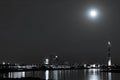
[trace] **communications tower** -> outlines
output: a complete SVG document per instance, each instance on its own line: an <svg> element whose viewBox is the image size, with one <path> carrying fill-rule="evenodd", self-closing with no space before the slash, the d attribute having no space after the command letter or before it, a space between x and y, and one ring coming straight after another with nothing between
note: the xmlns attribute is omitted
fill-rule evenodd
<svg viewBox="0 0 120 80"><path fill-rule="evenodd" d="M107 61L107 65L110 66L111 66L111 43L112 42L108 41L107 46L107 52L108 56L106 57L108 57Z"/></svg>

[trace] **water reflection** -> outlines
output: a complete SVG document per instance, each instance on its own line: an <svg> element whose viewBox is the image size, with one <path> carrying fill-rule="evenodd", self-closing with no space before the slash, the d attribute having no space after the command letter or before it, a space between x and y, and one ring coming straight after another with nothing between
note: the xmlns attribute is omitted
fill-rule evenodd
<svg viewBox="0 0 120 80"><path fill-rule="evenodd" d="M25 72L9 72L8 74L8 78L21 78L25 77Z"/></svg>
<svg viewBox="0 0 120 80"><path fill-rule="evenodd" d="M3 78L16 78L31 77L35 77L40 78L46 80L119 80L120 78L120 74L118 73L110 73L100 72L100 70L98 69L87 69L85 70L58 70L48 71L50 70L42 71L36 71L20 72L14 72L4 73L0 73L0 77Z"/></svg>
<svg viewBox="0 0 120 80"><path fill-rule="evenodd" d="M11 72L7 73L0 73L0 78L21 78L25 77L25 72Z"/></svg>
<svg viewBox="0 0 120 80"><path fill-rule="evenodd" d="M69 80L67 79L71 80L69 79L70 77L70 70L61 70L63 71L59 70L55 70L51 71L47 70L45 72L45 78L42 79L49 80L67 80L65 79Z"/></svg>
<svg viewBox="0 0 120 80"><path fill-rule="evenodd" d="M112 73L109 72L108 75L108 80L112 80Z"/></svg>
<svg viewBox="0 0 120 80"><path fill-rule="evenodd" d="M46 70L45 73L45 80L49 80L49 70Z"/></svg>
<svg viewBox="0 0 120 80"><path fill-rule="evenodd" d="M54 80L58 80L58 76L59 72L58 70L51 71L47 70L45 72L45 80L49 80L50 79Z"/></svg>
<svg viewBox="0 0 120 80"><path fill-rule="evenodd" d="M90 69L86 71L84 71L85 75L85 76L87 79L88 80L100 80L100 70L98 69Z"/></svg>
<svg viewBox="0 0 120 80"><path fill-rule="evenodd" d="M58 71L56 70L54 71L53 72L53 78L54 80L58 80Z"/></svg>

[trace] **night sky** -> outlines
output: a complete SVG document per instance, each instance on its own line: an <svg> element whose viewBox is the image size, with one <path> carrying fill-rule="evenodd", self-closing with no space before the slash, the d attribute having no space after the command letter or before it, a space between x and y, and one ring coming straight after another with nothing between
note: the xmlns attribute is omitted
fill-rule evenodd
<svg viewBox="0 0 120 80"><path fill-rule="evenodd" d="M3 61L7 62L16 63L41 63L43 59L47 58L51 55L58 55L60 60L62 61L66 61L66 60L72 63L74 62L85 63L105 63L107 55L107 50L106 46L108 41L110 40L112 45L112 52L111 50L112 58L112 62L120 64L120 1L118 0L0 0L0 63ZM93 8L97 9L98 12L98 16L94 19L89 16L88 11Z"/></svg>

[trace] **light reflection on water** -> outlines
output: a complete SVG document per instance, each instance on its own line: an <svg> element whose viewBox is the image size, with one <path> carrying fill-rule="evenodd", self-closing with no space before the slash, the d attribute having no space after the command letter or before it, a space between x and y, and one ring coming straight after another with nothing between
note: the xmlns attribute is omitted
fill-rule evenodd
<svg viewBox="0 0 120 80"><path fill-rule="evenodd" d="M89 69L88 72L87 76L87 80L100 80L100 70L98 69Z"/></svg>
<svg viewBox="0 0 120 80"><path fill-rule="evenodd" d="M45 73L45 80L49 80L49 70L46 70Z"/></svg>
<svg viewBox="0 0 120 80"><path fill-rule="evenodd" d="M112 80L112 73L108 73L108 80Z"/></svg>
<svg viewBox="0 0 120 80"><path fill-rule="evenodd" d="M0 73L0 77L3 78L24 78L25 76L25 72L9 72L7 73Z"/></svg>
<svg viewBox="0 0 120 80"><path fill-rule="evenodd" d="M8 74L9 76L7 77L12 78L20 78L25 77L25 72L9 72Z"/></svg>
<svg viewBox="0 0 120 80"><path fill-rule="evenodd" d="M58 71L53 71L53 76L54 74L53 79L58 80Z"/></svg>
<svg viewBox="0 0 120 80"><path fill-rule="evenodd" d="M119 80L120 78L120 73L113 73L115 74L111 73L106 73L102 72L101 73L99 69L87 69L85 70L58 70L48 71L50 70L42 71L36 71L22 72L16 72L2 73L0 75L1 78L16 78L31 77L36 77L47 80ZM112 77L113 75L114 77L114 78Z"/></svg>

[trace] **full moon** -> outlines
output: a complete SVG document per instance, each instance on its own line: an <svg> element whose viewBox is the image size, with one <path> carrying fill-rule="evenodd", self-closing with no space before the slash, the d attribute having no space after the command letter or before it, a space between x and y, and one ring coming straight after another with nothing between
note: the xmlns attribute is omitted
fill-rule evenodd
<svg viewBox="0 0 120 80"><path fill-rule="evenodd" d="M95 10L91 10L89 14L90 14L91 17L96 17L97 15L97 11Z"/></svg>

